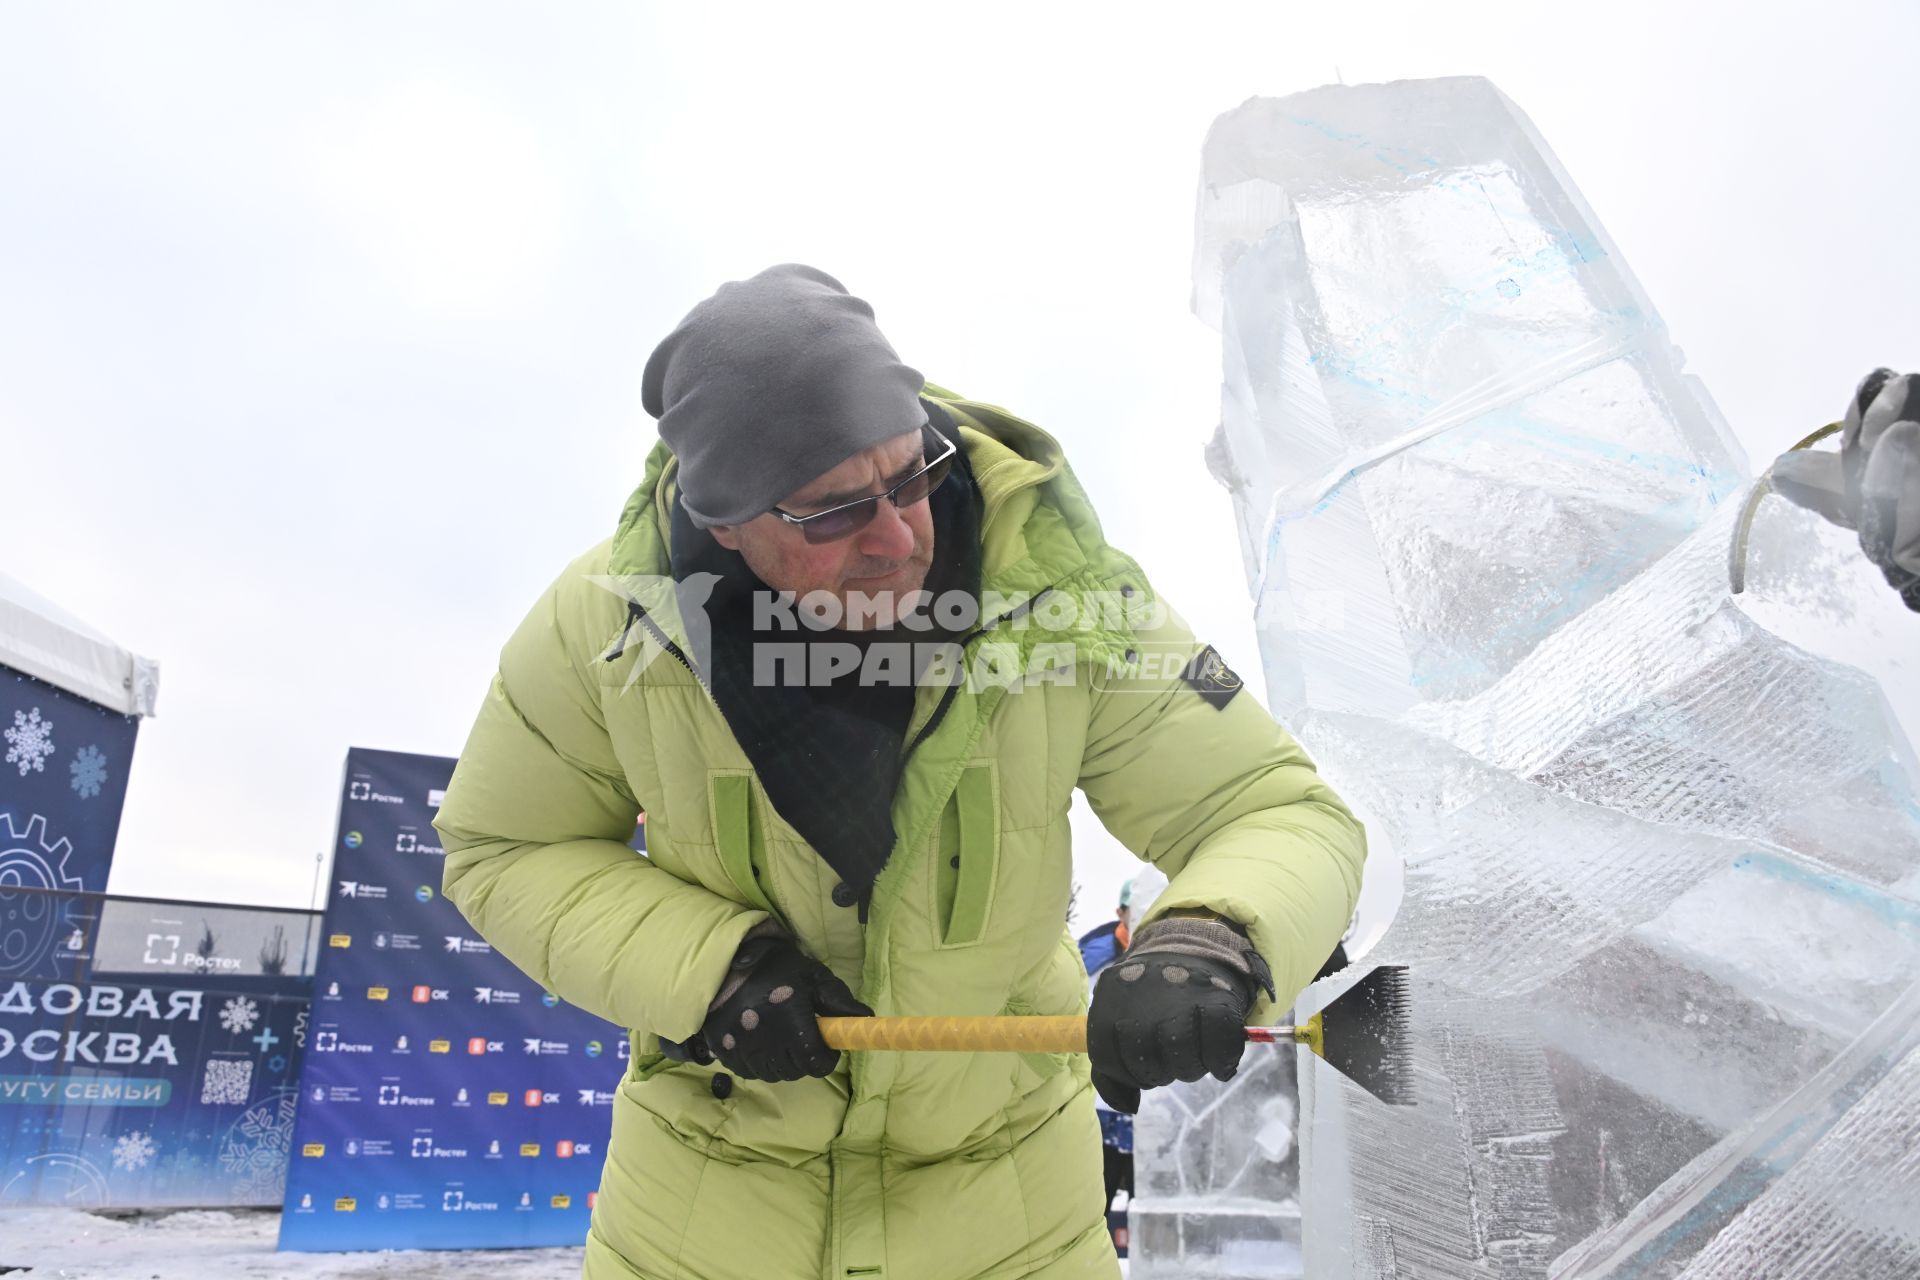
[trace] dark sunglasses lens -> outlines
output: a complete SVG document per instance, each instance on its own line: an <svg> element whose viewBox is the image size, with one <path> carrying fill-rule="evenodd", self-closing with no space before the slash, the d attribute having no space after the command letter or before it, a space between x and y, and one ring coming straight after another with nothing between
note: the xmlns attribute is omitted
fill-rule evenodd
<svg viewBox="0 0 1920 1280"><path fill-rule="evenodd" d="M865 502L857 506L822 514L799 525L807 542L815 544L835 541L853 534L872 520L876 507L874 502Z"/></svg>
<svg viewBox="0 0 1920 1280"><path fill-rule="evenodd" d="M896 505L903 508L908 507L923 500L943 482L951 467L952 460L950 456L939 461L925 471L906 482L895 494Z"/></svg>
<svg viewBox="0 0 1920 1280"><path fill-rule="evenodd" d="M880 498L876 497L853 506L805 520L800 526L807 542L817 544L832 542L849 536L870 523L875 515ZM951 468L953 458L950 454L903 484L893 495L895 505L904 509L923 500L944 481Z"/></svg>

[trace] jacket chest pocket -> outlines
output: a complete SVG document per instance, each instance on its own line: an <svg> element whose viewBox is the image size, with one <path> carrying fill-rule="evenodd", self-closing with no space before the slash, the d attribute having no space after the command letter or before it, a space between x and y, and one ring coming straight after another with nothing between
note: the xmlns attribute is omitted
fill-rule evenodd
<svg viewBox="0 0 1920 1280"><path fill-rule="evenodd" d="M993 763L966 765L942 815L936 852L933 918L939 931L941 948L956 948L978 944L985 936L993 910L998 878L1000 839L998 780Z"/></svg>
<svg viewBox="0 0 1920 1280"><path fill-rule="evenodd" d="M724 874L741 901L781 919L761 881L758 868L763 862L765 833L760 829L761 819L754 801L752 776L748 773L713 772L709 777L708 793L709 815L716 853Z"/></svg>

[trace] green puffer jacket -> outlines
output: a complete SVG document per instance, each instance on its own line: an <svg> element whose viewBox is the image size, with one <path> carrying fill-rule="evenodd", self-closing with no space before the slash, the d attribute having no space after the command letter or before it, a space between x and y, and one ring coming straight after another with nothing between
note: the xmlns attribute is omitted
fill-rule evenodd
<svg viewBox="0 0 1920 1280"><path fill-rule="evenodd" d="M774 810L709 694L606 585L607 575L666 575L674 460L658 447L614 537L569 565L511 638L436 820L446 847L445 890L482 936L558 996L634 1031L584 1264L587 1277L711 1280L967 1280L1117 1276L1102 1205L1100 1139L1084 1056L848 1053L833 1076L781 1084L739 1080L723 1098L712 1085L719 1068L663 1059L657 1041L694 1035L743 935L770 915L880 1014L1076 1013L1085 1010L1087 979L1065 923L1072 871L1067 810L1078 786L1110 832L1172 879L1151 915L1198 907L1242 924L1272 968L1280 1000L1260 1003L1254 1021L1273 1021L1331 952L1355 904L1364 856L1363 832L1302 751L1250 695L1204 698L1179 672L1202 648L1170 612L1158 625L1131 625L1111 604L1155 599L1137 564L1105 543L1087 499L1050 436L1001 410L927 387L954 414L983 499L983 596L1056 597L973 638L966 657L994 653L1003 678L919 689L892 813L898 841L875 887L868 922L832 902L833 872ZM627 848L640 809L647 816L648 856Z"/></svg>

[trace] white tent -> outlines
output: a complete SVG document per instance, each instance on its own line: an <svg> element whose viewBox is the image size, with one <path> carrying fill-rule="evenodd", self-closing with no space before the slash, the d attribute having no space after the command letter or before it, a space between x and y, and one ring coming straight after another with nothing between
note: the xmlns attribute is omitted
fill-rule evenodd
<svg viewBox="0 0 1920 1280"><path fill-rule="evenodd" d="M0 663L126 715L151 716L155 710L159 670L157 662L133 653L6 575L0 573Z"/></svg>

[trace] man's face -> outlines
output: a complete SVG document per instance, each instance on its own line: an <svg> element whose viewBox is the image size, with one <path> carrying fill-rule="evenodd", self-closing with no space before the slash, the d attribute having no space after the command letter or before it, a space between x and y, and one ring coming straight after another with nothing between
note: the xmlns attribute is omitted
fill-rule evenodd
<svg viewBox="0 0 1920 1280"><path fill-rule="evenodd" d="M714 527L709 531L722 546L740 553L750 569L768 586L801 598L813 592L824 592L840 600L846 630L865 630L866 620L849 598L858 595L885 603L922 588L931 564L935 542L929 501L923 500L904 509L882 500L868 525L838 541L810 545L802 530L769 512L741 524ZM858 453L789 494L778 506L793 516L805 516L889 489L924 465L923 434L916 429Z"/></svg>

